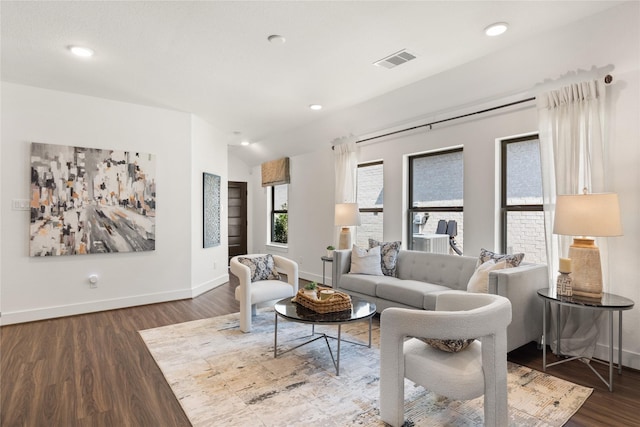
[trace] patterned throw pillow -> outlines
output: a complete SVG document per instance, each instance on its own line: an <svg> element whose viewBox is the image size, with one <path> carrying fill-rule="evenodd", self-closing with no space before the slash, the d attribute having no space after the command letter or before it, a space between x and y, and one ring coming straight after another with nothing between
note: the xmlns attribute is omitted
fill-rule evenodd
<svg viewBox="0 0 640 427"><path fill-rule="evenodd" d="M275 263L272 254L266 254L268 255L257 257L240 257L236 260L242 264L249 267L251 271L251 282L262 280L280 280L280 276L275 267Z"/></svg>
<svg viewBox="0 0 640 427"><path fill-rule="evenodd" d="M369 238L369 249L380 245L381 251L381 268L384 275L389 276L396 277L396 273L397 259L401 244L401 241L391 242L382 242Z"/></svg>
<svg viewBox="0 0 640 427"><path fill-rule="evenodd" d="M490 260L495 260L496 262L505 260L507 264L507 268L519 266L523 259L525 255L524 253L512 254L498 254L483 248L482 247L478 261L476 265L476 268Z"/></svg>
<svg viewBox="0 0 640 427"><path fill-rule="evenodd" d="M451 353L459 352L467 348L475 339L444 340L439 339L423 338L418 338L421 340L431 346L439 350Z"/></svg>

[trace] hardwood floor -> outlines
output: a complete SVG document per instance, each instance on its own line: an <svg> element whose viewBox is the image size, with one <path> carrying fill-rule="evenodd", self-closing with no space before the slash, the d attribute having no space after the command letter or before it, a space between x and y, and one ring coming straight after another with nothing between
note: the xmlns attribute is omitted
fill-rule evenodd
<svg viewBox="0 0 640 427"><path fill-rule="evenodd" d="M233 296L233 291L237 283L232 281L194 299L178 301L2 327L0 333L0 426L93 426L190 426L189 422L137 331L145 329L236 312L240 309ZM571 419L567 426L640 426L640 372L626 369L614 378L614 392L610 393L595 375L579 361L549 369L550 374L593 388L594 392L581 409ZM541 371L541 352L532 344L510 353L509 360ZM606 367L602 367L602 375L606 374Z"/></svg>
<svg viewBox="0 0 640 427"><path fill-rule="evenodd" d="M0 409L0 425L4 427L19 426L190 426L189 422L137 331L144 329L237 312L239 307L233 296L233 285L226 284L194 299L117 310L2 327L0 331L0 372L1 376Z"/></svg>

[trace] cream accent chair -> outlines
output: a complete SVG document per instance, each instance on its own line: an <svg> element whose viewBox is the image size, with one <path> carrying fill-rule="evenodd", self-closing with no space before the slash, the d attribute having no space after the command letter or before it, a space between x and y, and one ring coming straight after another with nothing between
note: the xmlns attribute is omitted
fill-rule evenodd
<svg viewBox="0 0 640 427"><path fill-rule="evenodd" d="M404 377L431 391L455 400L468 400L484 395L484 426L506 426L508 422L507 389L507 351L506 330L511 321L511 302L506 298L498 295L469 293L462 291L451 291L440 294L437 298L435 311L394 308L385 309L381 315L380 412L382 420L394 427L402 426L404 422ZM466 349L457 353L449 353L434 348L413 337L423 337L441 339L459 339L478 338Z"/></svg>
<svg viewBox="0 0 640 427"><path fill-rule="evenodd" d="M277 255L273 255L274 263L277 270L287 275L287 282L276 280L262 280L251 283L251 269L237 260L239 257L250 258L264 256L267 254L252 254L233 257L230 262L230 268L232 273L238 277L240 284L235 290L235 298L240 302L240 330L243 332L250 332L252 316L256 316L256 306L261 303L293 296L298 292L298 266L296 262Z"/></svg>

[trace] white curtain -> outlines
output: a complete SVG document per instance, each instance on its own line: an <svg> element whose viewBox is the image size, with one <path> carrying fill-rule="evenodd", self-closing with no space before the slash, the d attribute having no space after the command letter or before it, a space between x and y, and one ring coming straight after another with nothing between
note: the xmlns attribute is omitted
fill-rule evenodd
<svg viewBox="0 0 640 427"><path fill-rule="evenodd" d="M353 136L347 136L334 141L334 156L335 178L335 203L349 203L356 202L356 178L358 164L357 147L357 138ZM339 241L340 228L336 227L334 233L334 243Z"/></svg>
<svg viewBox="0 0 640 427"><path fill-rule="evenodd" d="M566 256L573 237L567 236L560 236L552 234L556 194L581 194L585 187L589 193L605 192L605 164L607 163L605 137L605 101L606 87L601 80L593 80L569 85L537 96L543 185L543 199L547 255L550 288L555 288L559 259ZM567 307L562 307L562 317L561 334L562 339L561 350L562 354L593 357L597 340L599 314L592 310L572 310ZM600 248L603 264L603 287L606 292L609 286L606 279L606 243L600 238L597 243ZM556 311L554 311L551 322L552 348L556 352L555 330Z"/></svg>

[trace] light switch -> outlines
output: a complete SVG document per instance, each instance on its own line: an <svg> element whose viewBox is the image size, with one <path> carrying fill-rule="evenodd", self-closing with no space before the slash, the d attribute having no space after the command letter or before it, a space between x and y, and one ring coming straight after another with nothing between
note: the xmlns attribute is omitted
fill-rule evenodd
<svg viewBox="0 0 640 427"><path fill-rule="evenodd" d="M29 201L28 199L13 199L12 202L12 210L23 211L28 211L30 210L30 206Z"/></svg>

